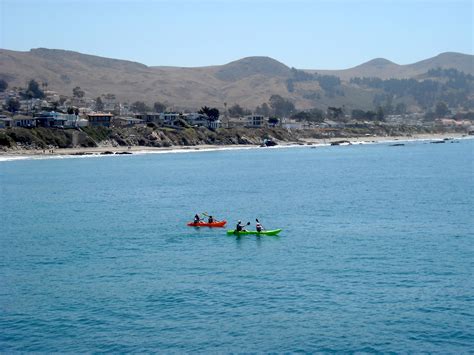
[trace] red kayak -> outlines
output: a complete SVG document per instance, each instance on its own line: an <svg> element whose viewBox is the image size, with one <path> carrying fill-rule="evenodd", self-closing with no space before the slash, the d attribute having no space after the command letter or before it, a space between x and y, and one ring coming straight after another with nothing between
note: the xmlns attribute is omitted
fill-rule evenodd
<svg viewBox="0 0 474 355"><path fill-rule="evenodd" d="M199 222L197 223L191 222L187 223L187 226L198 227L224 227L226 223L225 219L224 221L218 221L210 223L203 222Z"/></svg>

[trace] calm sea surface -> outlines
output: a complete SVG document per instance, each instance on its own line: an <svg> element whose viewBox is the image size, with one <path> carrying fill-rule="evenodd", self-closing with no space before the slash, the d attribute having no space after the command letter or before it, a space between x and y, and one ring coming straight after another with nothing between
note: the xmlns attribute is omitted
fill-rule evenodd
<svg viewBox="0 0 474 355"><path fill-rule="evenodd" d="M113 352L161 351L166 352L260 352L373 351L463 353L474 351L474 169L474 139L457 143L433 144L415 141L396 148L385 144L329 147L250 150L0 162L0 351ZM232 229L238 218L253 223L257 217L267 229L284 228L279 237L227 236L224 229L192 228L186 226L196 212L205 211L228 220Z"/></svg>

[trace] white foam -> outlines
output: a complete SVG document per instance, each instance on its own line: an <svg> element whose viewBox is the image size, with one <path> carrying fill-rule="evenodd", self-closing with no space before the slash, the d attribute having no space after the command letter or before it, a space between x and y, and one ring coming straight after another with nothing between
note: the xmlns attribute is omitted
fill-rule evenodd
<svg viewBox="0 0 474 355"><path fill-rule="evenodd" d="M261 149L267 150L278 149L311 148L332 146L330 142L326 143L295 144L279 145L269 147L251 146L236 146L214 147L204 148L196 147L156 150L149 150L147 149L130 152L133 154L102 154L98 152L81 154L76 155L72 154L54 155L0 155L0 162L6 162L24 160L38 160L61 159L78 159L95 158L118 157L137 155L154 154L175 154L196 153L207 152ZM367 141L352 141L350 143L339 145L351 145L387 144L413 142L420 142L439 141L444 139L439 138L410 138L394 139ZM474 136L466 136L453 138L454 141L461 140L474 139Z"/></svg>

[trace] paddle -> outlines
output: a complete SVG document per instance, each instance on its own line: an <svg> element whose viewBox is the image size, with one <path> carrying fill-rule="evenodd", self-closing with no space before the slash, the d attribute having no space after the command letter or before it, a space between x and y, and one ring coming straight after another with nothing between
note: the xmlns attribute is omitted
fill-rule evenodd
<svg viewBox="0 0 474 355"><path fill-rule="evenodd" d="M263 230L267 229L261 224L257 218L256 217L256 221L258 224L259 222L262 228L262 230Z"/></svg>

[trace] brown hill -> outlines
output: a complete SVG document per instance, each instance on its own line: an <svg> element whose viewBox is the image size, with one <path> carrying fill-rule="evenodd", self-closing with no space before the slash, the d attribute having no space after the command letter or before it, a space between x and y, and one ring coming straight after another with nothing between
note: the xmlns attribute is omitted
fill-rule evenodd
<svg viewBox="0 0 474 355"><path fill-rule="evenodd" d="M244 107L252 109L266 101L275 93L293 101L298 109L317 107L324 108L330 105L346 105L346 107L372 108L373 90L364 90L344 82L338 95L327 95L316 80L303 82L295 82L294 89L289 88L288 79L292 77L292 69L269 57L247 57L224 65L192 68L170 67L151 67L135 62L105 58L71 51L39 48L24 52L0 49L0 78L6 79L11 87L25 87L30 79L48 83L48 89L71 96L73 87L80 86L91 99L107 93L115 94L120 101L131 102L139 100L151 104L158 101L167 103L173 109L195 109L205 105L223 108L225 101L229 106L237 103ZM454 68L474 75L473 56L457 53L444 53L435 57L409 65L399 65L384 59L375 59L350 69L342 70L307 70L311 72L335 75L346 81L353 77L371 77L390 78L415 77L437 67Z"/></svg>
<svg viewBox="0 0 474 355"><path fill-rule="evenodd" d="M236 81L241 80L250 76L261 75L268 77L283 77L287 78L291 75L291 71L289 67L269 57L247 57L224 65L219 67L215 74L217 78L223 81Z"/></svg>
<svg viewBox="0 0 474 355"><path fill-rule="evenodd" d="M343 80L348 80L353 77L376 77L384 79L395 78L399 79L406 78L413 78L425 73L430 69L434 69L439 67L445 69L454 68L467 74L474 75L474 61L472 55L450 52L445 52L434 57L411 64L405 65L400 65L385 59L381 58L374 59L355 67L343 70L307 70L310 72L317 72L321 74L338 76Z"/></svg>

